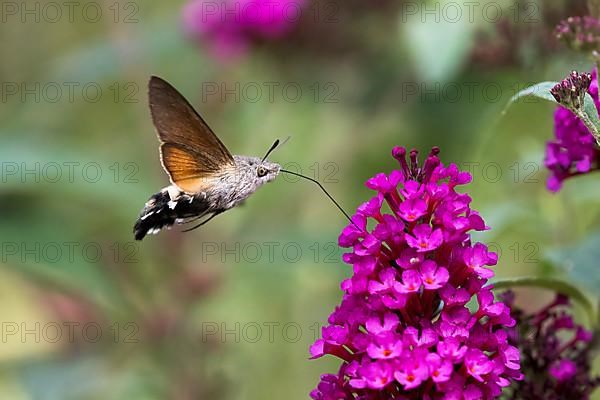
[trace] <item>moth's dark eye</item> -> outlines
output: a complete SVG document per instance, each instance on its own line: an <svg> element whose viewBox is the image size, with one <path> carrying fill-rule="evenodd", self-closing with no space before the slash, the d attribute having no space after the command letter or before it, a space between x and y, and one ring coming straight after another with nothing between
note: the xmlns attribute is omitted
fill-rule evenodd
<svg viewBox="0 0 600 400"><path fill-rule="evenodd" d="M257 173L258 177L265 177L263 176L267 175L268 171L265 167L261 166L260 165L257 169Z"/></svg>

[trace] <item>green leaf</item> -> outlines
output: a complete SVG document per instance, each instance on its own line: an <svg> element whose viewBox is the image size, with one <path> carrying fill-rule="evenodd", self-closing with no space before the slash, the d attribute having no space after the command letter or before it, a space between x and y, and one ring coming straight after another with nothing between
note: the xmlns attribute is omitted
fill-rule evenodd
<svg viewBox="0 0 600 400"><path fill-rule="evenodd" d="M504 110L503 115L511 105L522 98L531 96L552 102L556 104L556 101L550 92L550 90L559 82L544 81L546 82L541 82L520 91L513 96L512 96Z"/></svg>
<svg viewBox="0 0 600 400"><path fill-rule="evenodd" d="M588 116L593 124L600 130L600 121L597 108L593 99L589 93L586 93L586 95L584 101L584 111Z"/></svg>
<svg viewBox="0 0 600 400"><path fill-rule="evenodd" d="M588 315L589 320L592 325L595 326L597 322L596 314L593 303L590 300L579 288L565 281L553 278L539 277L521 277L517 278L513 278L500 280L493 282L494 288L495 290L502 289L508 289L518 287L533 287L551 290L565 295L577 302L582 306Z"/></svg>
<svg viewBox="0 0 600 400"><path fill-rule="evenodd" d="M531 86L522 90L511 97L511 98L502 113L505 114L507 110L512 104L525 97L534 97L555 103L557 103L550 91L558 82L546 81ZM600 130L600 120L597 108L593 99L589 93L586 93L584 101L584 111L588 116L594 125Z"/></svg>

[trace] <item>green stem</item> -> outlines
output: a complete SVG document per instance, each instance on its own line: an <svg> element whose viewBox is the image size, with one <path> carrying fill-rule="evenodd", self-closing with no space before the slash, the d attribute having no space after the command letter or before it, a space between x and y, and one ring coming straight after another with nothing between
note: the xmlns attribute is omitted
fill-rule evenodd
<svg viewBox="0 0 600 400"><path fill-rule="evenodd" d="M518 287L534 287L546 289L566 295L581 305L587 313L590 323L594 329L597 329L597 318L594 310L594 306L586 295L579 289L573 285L564 281L552 278L532 277L521 277L495 281L493 284L495 290L500 289L508 289Z"/></svg>

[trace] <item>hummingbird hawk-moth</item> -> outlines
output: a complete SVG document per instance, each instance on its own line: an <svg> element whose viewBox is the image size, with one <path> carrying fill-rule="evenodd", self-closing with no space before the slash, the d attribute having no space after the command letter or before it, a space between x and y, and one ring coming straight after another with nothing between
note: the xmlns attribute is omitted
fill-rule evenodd
<svg viewBox="0 0 600 400"><path fill-rule="evenodd" d="M152 76L149 83L149 102L152 119L160 141L160 157L163 168L169 176L171 184L152 196L145 204L133 228L135 240L141 240L148 234L156 234L163 228L203 219L195 228L204 224L219 214L240 204L265 183L273 181L278 175L281 169L280 165L265 160L280 141L276 141L264 158L236 155L232 155L203 119L177 90L162 78Z"/></svg>
<svg viewBox="0 0 600 400"><path fill-rule="evenodd" d="M148 234L155 234L165 227L169 228L177 224L184 224L202 220L187 232L205 224L216 216L240 204L264 184L273 181L281 172L292 175L314 182L323 191L349 221L356 225L338 203L317 180L293 171L285 170L278 164L265 160L279 146L279 139L274 143L263 158L238 155L232 155L203 119L183 96L169 83L158 77L152 76L149 83L149 102L152 119L160 140L160 157L163 168L169 177L171 184L152 196L145 204L132 230L136 240L141 240Z"/></svg>

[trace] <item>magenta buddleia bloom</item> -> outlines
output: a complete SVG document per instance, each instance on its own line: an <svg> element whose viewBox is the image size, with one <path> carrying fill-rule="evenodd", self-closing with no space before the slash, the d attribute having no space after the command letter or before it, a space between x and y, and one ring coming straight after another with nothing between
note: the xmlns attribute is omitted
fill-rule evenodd
<svg viewBox="0 0 600 400"><path fill-rule="evenodd" d="M407 161L405 148L395 147L392 154L400 162L400 168L388 174L379 174L367 181L366 186L376 191L375 197L360 206L339 238L339 246L352 248L352 252L344 254L344 261L353 266L353 276L341 284L344 293L343 300L329 318L329 325L323 328L322 337L310 347L313 359L328 354L340 358L342 363L337 375L325 375L310 397L317 400L352 399L457 399L496 399L513 380L521 378L518 350L507 342L507 328L515 324L506 305L495 300L487 281L493 274L490 267L496 264L497 258L483 243L472 244L469 232L488 229L480 215L470 208L471 197L456 191L456 187L471 182L471 176L454 165L443 166L437 155L439 150L434 148L421 167L417 161L417 151L411 151Z"/></svg>
<svg viewBox="0 0 600 400"><path fill-rule="evenodd" d="M600 385L600 378L591 375L591 363L594 339L592 333L574 322L568 297L557 295L556 300L535 314L527 314L513 306L514 296L511 291L503 294L505 303L511 306L513 316L517 321L517 325L509 335L509 343L519 347L523 358L521 367L525 379L513 383L506 398L516 400L543 399L554 400L589 399L591 392Z"/></svg>
<svg viewBox="0 0 600 400"><path fill-rule="evenodd" d="M550 170L551 174L547 182L548 189L554 192L559 191L564 180L573 176L584 174L599 168L600 150L591 132L572 111L560 105L554 115L555 139L547 143L545 162L545 166ZM600 102L598 90L597 70L591 74L591 82L587 91L593 98L597 109L600 109Z"/></svg>
<svg viewBox="0 0 600 400"><path fill-rule="evenodd" d="M187 34L206 43L214 55L223 60L234 58L246 53L250 45L254 42L280 38L292 30L302 15L305 0L192 0L183 8L183 20L184 28Z"/></svg>

